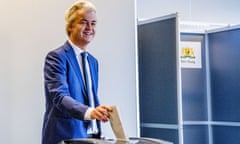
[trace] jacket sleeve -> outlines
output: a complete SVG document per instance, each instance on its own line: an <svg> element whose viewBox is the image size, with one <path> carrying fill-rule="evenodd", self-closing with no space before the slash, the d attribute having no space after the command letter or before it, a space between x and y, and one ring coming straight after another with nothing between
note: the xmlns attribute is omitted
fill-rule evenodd
<svg viewBox="0 0 240 144"><path fill-rule="evenodd" d="M69 91L69 86L67 82L67 62L66 58L64 54L58 53L53 51L48 54L45 60L44 71L44 80L46 97L47 105L51 106L53 110L55 108L56 108L64 113L66 113L71 117L72 117L84 120L84 115L88 107L72 98Z"/></svg>

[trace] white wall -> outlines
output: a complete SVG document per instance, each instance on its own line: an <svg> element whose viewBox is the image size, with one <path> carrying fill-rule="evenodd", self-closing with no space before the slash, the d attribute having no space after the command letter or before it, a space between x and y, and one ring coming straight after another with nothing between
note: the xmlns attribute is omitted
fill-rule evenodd
<svg viewBox="0 0 240 144"><path fill-rule="evenodd" d="M135 0L111 0L97 1L91 0L96 4L98 16L97 36L90 50L99 58L100 64L100 84L99 86L101 101L104 104L113 105L117 105L127 136L137 136L137 106L136 99L137 95L136 86L136 70L135 35L136 22L135 13ZM107 137L113 138L113 134L111 130L109 123L103 125L103 128Z"/></svg>
<svg viewBox="0 0 240 144"><path fill-rule="evenodd" d="M143 19L157 17L165 15L174 13L179 12L180 18L184 21L196 21L214 23L235 24L240 24L239 12L240 12L239 8L240 2L239 0L166 0L138 0L137 3L137 8L138 18Z"/></svg>
<svg viewBox="0 0 240 144"><path fill-rule="evenodd" d="M64 18L65 11L75 0L52 0L48 1L44 0L0 0L0 16L1 20L0 35L1 52L0 53L0 64L1 68L0 73L0 112L1 116L0 123L0 127L1 143L15 144L19 143L40 144L42 120L44 109L43 72L43 63L46 53L50 50L60 45L66 40ZM132 136L137 136L136 80L135 49L135 0L106 0L102 1L92 0L95 4L97 8L97 14L99 19L96 39L91 45L90 51L99 59L100 65L100 92L102 104L114 105L118 106L127 135ZM112 138L113 135L108 123L103 125L105 131L105 135Z"/></svg>

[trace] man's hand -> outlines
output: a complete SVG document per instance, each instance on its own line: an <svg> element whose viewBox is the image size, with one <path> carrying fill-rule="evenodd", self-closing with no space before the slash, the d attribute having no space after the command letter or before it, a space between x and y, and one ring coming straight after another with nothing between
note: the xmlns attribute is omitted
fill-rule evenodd
<svg viewBox="0 0 240 144"><path fill-rule="evenodd" d="M91 119L95 119L99 120L103 122L107 122L109 120L110 114L108 113L112 112L112 108L109 106L108 106L103 105L99 106L94 109L93 110L90 115Z"/></svg>

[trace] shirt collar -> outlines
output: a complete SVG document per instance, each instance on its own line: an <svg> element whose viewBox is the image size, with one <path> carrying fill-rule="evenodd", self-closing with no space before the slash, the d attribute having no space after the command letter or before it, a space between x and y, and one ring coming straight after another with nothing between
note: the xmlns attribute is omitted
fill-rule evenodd
<svg viewBox="0 0 240 144"><path fill-rule="evenodd" d="M68 40L69 43L73 49L76 56L79 56L82 52L86 52L72 42L69 38Z"/></svg>

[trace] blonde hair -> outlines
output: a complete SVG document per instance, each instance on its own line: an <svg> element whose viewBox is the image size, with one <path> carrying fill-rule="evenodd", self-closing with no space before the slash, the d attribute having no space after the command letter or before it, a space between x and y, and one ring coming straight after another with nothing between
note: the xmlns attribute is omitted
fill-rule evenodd
<svg viewBox="0 0 240 144"><path fill-rule="evenodd" d="M77 15L77 11L82 9L86 9L92 11L96 13L96 7L91 3L87 1L78 1L74 3L67 11L65 17L66 26L65 28L68 36L69 34L70 36L70 31L69 33L68 29L72 24L75 20Z"/></svg>

